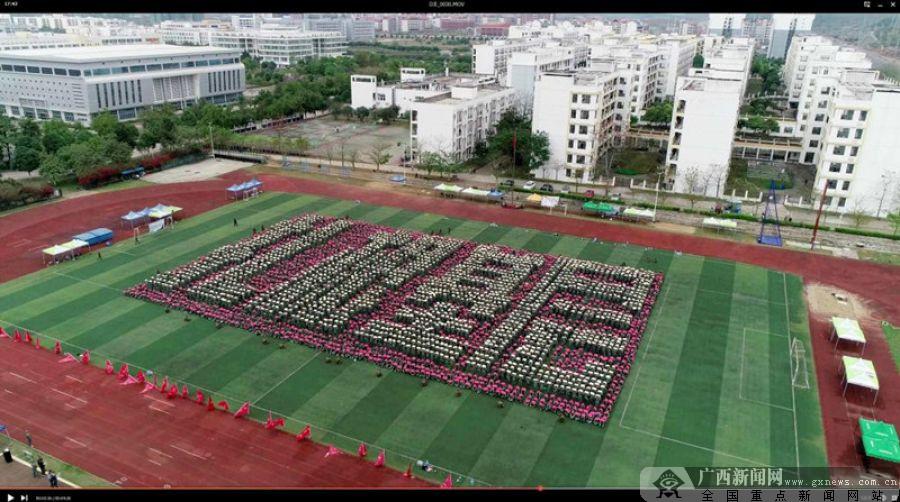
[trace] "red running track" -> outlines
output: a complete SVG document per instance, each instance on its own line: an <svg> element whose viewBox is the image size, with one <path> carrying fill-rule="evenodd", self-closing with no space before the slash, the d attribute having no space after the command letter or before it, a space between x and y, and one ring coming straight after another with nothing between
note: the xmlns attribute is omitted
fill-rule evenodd
<svg viewBox="0 0 900 502"><path fill-rule="evenodd" d="M120 217L130 211L162 203L183 208L178 214L178 219L203 213L227 203L225 189L229 184L221 180L148 186L133 189L98 193L51 203L0 217L0 264L0 283L43 268L41 249L70 240L75 235L99 227L105 227L114 230L114 241L130 238L132 234L130 230L120 227Z"/></svg>
<svg viewBox="0 0 900 502"><path fill-rule="evenodd" d="M470 219L663 249L757 265L802 276L806 282L832 285L858 295L867 300L875 318L891 320L897 325L900 315L900 268L868 262L682 234L656 231L636 226L556 216L529 211L513 210L464 201L412 195L311 180L264 174L259 176L268 191L300 192ZM23 236L75 234L65 229L75 222L81 224L76 228L94 228L97 221L115 223L121 213L161 200L184 207L187 217L225 204L224 188L233 182L246 180L250 174L236 170L217 181L173 184L98 194L39 207L0 218L0 242L14 242ZM809 314L829 462L833 466L860 465L860 459L849 449L854 443L856 427L853 418L859 412L895 423L900 423L900 377L892 360L881 330L876 322L862 324L870 344L865 357L872 359L878 372L882 390L875 408L861 408L868 396L848 394L847 401L840 395L838 358L826 341L827 321ZM22 254L22 248L0 248L0 263L11 264L0 271L0 281L26 274L42 267L38 251Z"/></svg>
<svg viewBox="0 0 900 502"><path fill-rule="evenodd" d="M222 411L208 412L205 407L180 397L170 400L155 390L142 395L138 384L123 386L115 376L108 376L99 368L78 362L62 363L49 350L39 350L28 344L0 339L4 365L0 379L0 423L9 424L14 437L24 441L24 428L29 430L37 448L100 477L126 487L346 487L422 488L431 485L417 478L408 479L395 470L374 467L372 462L378 451L369 451L369 462L344 453L325 459L326 447L306 441L298 444L289 433L266 430L259 422L236 418Z"/></svg>

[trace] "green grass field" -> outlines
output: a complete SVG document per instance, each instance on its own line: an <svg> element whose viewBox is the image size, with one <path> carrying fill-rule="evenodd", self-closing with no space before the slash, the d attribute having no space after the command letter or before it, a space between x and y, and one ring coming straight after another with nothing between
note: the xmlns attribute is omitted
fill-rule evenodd
<svg viewBox="0 0 900 502"><path fill-rule="evenodd" d="M90 349L97 364L107 358L153 369L156 373L211 390L234 405L247 401L290 418L287 429L297 431L307 423L314 425L313 439L354 451L362 439L371 449L386 448L389 466L402 469L414 459L425 459L464 477L462 484L635 487L644 466L826 466L825 449L801 280L795 276L737 263L552 234L306 195L268 194L252 200L233 204L177 224L174 229L143 238L138 245L128 239L104 251L102 261L91 255L0 285L0 325L18 326L62 340L66 351ZM166 313L162 306L126 297L121 292L152 274L191 260L223 244L250 234L250 227L267 224L304 212L317 212L417 230L452 229L451 236L616 264L624 262L667 274L634 365L608 425L604 428L568 420L560 423L555 415L514 403L498 409L495 399L476 394L433 382L423 388L418 379L388 371L379 379L374 364L344 360L342 365L330 364L314 350L292 343L284 351L234 327L215 328L214 323L196 317L185 323L183 312ZM802 341L806 348L809 388L792 387L788 335Z"/></svg>

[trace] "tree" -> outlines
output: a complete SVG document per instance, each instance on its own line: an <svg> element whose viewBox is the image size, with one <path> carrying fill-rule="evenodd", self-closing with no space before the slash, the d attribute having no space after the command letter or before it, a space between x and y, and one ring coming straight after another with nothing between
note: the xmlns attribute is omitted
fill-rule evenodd
<svg viewBox="0 0 900 502"><path fill-rule="evenodd" d="M664 124L668 125L672 120L673 106L673 101L669 100L658 102L647 108L642 118L642 121L651 124Z"/></svg>
<svg viewBox="0 0 900 502"><path fill-rule="evenodd" d="M43 148L40 135L35 135L25 134L25 129L21 129L19 134L14 143L14 166L17 170L30 172L39 168L41 160L41 155Z"/></svg>
<svg viewBox="0 0 900 502"><path fill-rule="evenodd" d="M351 149L348 154L348 159L350 163L351 169L355 169L355 165L359 158L359 154L357 150L355 149Z"/></svg>
<svg viewBox="0 0 900 502"><path fill-rule="evenodd" d="M48 154L52 154L56 152L61 148L75 142L75 137L67 124L58 119L55 119L44 122L42 128L43 132L42 143L44 149Z"/></svg>
<svg viewBox="0 0 900 502"><path fill-rule="evenodd" d="M177 144L179 140L177 136L176 127L178 123L174 108L170 105L145 111L141 114L140 119L142 120L144 129L138 141L138 146L142 147L142 149L151 148L158 143L167 148Z"/></svg>
<svg viewBox="0 0 900 502"><path fill-rule="evenodd" d="M117 118L111 112L103 112L96 116L91 123L91 128L100 136L114 136L116 128L119 122Z"/></svg>
<svg viewBox="0 0 900 502"><path fill-rule="evenodd" d="M704 57L700 54L696 54L693 58L692 63L692 67L695 68L703 68L704 64Z"/></svg>
<svg viewBox="0 0 900 502"><path fill-rule="evenodd" d="M863 224L871 219L871 216L864 210L864 203L862 199L857 199L852 208L847 214L853 223L853 228L859 229Z"/></svg>
<svg viewBox="0 0 900 502"><path fill-rule="evenodd" d="M13 151L13 146L18 135L18 128L15 122L8 116L2 115L0 118L0 148L5 159L7 169L12 169Z"/></svg>
<svg viewBox="0 0 900 502"><path fill-rule="evenodd" d="M380 166L390 161L391 156L388 150L391 146L386 143L375 143L370 149L368 153L368 158L376 167L376 172L380 172Z"/></svg>
<svg viewBox="0 0 900 502"><path fill-rule="evenodd" d="M683 191L690 204L690 209L693 210L696 202L701 199L701 194L699 192L702 187L701 171L695 166L691 166L684 171L683 178L683 182L684 184Z"/></svg>
<svg viewBox="0 0 900 502"><path fill-rule="evenodd" d="M369 108L363 107L362 106L355 109L354 113L357 119L361 121L365 120L370 114L370 112Z"/></svg>
<svg viewBox="0 0 900 502"><path fill-rule="evenodd" d="M531 122L522 115L513 110L507 110L502 116L496 127L495 132L487 138L487 150L492 157L499 160L499 167L505 176L509 176L522 178L530 176L531 171L539 167L550 159L549 140L546 134L534 134L531 129Z"/></svg>
<svg viewBox="0 0 900 502"><path fill-rule="evenodd" d="M114 137L119 141L128 145L133 148L137 146L140 133L136 126L130 123L118 122L114 130Z"/></svg>
<svg viewBox="0 0 900 502"><path fill-rule="evenodd" d="M892 228L892 235L896 236L900 228L900 209L898 209L897 212L893 213L887 215L887 218Z"/></svg>

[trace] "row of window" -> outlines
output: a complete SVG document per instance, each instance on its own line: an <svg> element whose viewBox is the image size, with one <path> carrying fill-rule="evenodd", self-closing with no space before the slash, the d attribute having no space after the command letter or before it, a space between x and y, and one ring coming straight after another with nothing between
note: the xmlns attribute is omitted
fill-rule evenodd
<svg viewBox="0 0 900 502"><path fill-rule="evenodd" d="M835 179L828 179L827 182L828 189L838 189L838 185L839 181ZM843 181L841 190L846 191L850 189L850 181Z"/></svg>
<svg viewBox="0 0 900 502"><path fill-rule="evenodd" d="M844 171L845 174L852 174L854 171L855 164L850 163L844 164L837 162L831 162L829 166L829 172L834 173L840 173L843 165L847 166Z"/></svg>
<svg viewBox="0 0 900 502"><path fill-rule="evenodd" d="M212 73L207 73L208 86L209 92L217 93L228 90L229 91L238 90L240 87L240 75L238 70L232 70Z"/></svg>
<svg viewBox="0 0 900 502"><path fill-rule="evenodd" d="M128 104L143 103L142 88L142 82L139 80L130 80L105 83L95 85L97 104L98 109L105 109Z"/></svg>
<svg viewBox="0 0 900 502"><path fill-rule="evenodd" d="M227 58L223 59L217 59L155 64L102 68L98 68L83 71L83 76L99 76L132 73L138 73L198 67L204 67L238 63L239 58ZM1 64L0 71L7 72L36 74L77 77L82 76L82 71L75 69L54 68L25 65L19 65Z"/></svg>
<svg viewBox="0 0 900 502"><path fill-rule="evenodd" d="M51 118L64 120L70 122L75 121L75 114L71 112L64 112L56 110L39 109L28 107L9 106L9 111L10 115L18 117L21 116L34 119L40 119L47 120ZM6 115L6 106L0 106L0 115ZM78 117L83 117L80 113Z"/></svg>

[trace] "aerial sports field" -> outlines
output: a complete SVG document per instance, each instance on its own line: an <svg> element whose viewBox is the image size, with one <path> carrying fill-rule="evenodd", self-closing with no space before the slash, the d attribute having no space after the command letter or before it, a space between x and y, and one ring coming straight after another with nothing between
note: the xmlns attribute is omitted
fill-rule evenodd
<svg viewBox="0 0 900 502"><path fill-rule="evenodd" d="M822 466L827 464L823 420L802 278L791 274L721 259L605 241L561 234L550 224L543 231L301 193L272 193L202 213L137 243L126 239L103 251L102 260L92 254L0 284L0 327L28 330L48 347L58 338L64 351L76 354L89 350L95 365L106 360L147 370L229 402L233 410L248 400L253 406L252 417L264 421L269 413L287 419L286 429L295 433L310 423L314 441L337 446L352 455L361 441L372 451L386 450L387 465L401 471L417 460L427 460L440 469L418 475L439 483L449 471L457 485L636 487L643 466ZM634 267L663 274L664 279L631 368L609 417L602 426L575 420L531 406L466 389L407 375L360 360L341 358L305 345L271 339L123 294L155 274L195 260L221 246L250 236L251 230L306 213L349 218L388 227L443 234L481 244L497 244L538 253ZM797 378L791 355L791 339L805 346L805 378ZM155 445L121 444L116 447L143 451ZM69 446L49 452L64 460Z"/></svg>

